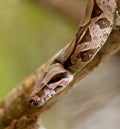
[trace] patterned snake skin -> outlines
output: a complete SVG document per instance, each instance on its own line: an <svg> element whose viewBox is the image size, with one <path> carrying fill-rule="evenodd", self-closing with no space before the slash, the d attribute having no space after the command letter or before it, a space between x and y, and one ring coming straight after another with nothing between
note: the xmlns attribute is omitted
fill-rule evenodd
<svg viewBox="0 0 120 129"><path fill-rule="evenodd" d="M97 53L104 44L108 38L111 32L113 27L115 14L116 10L116 0L89 0L86 10L85 18L83 19L83 23L81 24L77 33L75 37L69 45L61 51L60 52L53 60L46 69L46 71L43 71L42 75L40 75L37 79L34 87L32 92L29 97L29 102L39 107L46 103L53 96L61 91L69 85L69 84L73 79L76 72L81 69L92 60ZM90 4L92 5L91 14L89 20L88 20L87 16L90 12L89 13L90 8Z"/></svg>

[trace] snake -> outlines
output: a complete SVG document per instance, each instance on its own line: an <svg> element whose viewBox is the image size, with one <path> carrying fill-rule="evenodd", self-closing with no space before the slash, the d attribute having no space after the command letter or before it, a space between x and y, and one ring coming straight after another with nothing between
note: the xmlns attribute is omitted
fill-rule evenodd
<svg viewBox="0 0 120 129"><path fill-rule="evenodd" d="M113 28L115 17L117 5L117 0L88 0L85 15L80 25L79 26L78 31L75 36L73 40L55 56L51 63L46 67L46 69L36 80L35 86L33 88L32 92L29 97L29 102L33 105L40 107L42 106L55 95L60 92L68 86L72 81L76 72L79 71L89 63L95 56L105 43L109 36Z"/></svg>

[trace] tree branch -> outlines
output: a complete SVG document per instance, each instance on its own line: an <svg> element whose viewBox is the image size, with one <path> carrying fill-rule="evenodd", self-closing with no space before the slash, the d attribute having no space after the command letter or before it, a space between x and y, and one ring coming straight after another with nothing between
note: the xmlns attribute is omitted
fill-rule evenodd
<svg viewBox="0 0 120 129"><path fill-rule="evenodd" d="M92 61L83 69L76 74L75 78L71 84L66 89L55 96L48 102L43 106L39 108L33 107L28 103L27 98L29 94L29 93L34 85L36 78L45 70L46 66L50 63L52 59L51 59L45 64L41 67L34 73L29 77L26 79L10 93L2 100L0 102L0 127L3 128L4 128L9 125L12 121L16 119L20 119L23 116L33 116L37 118L45 111L50 107L52 106L54 102L58 100L60 97L61 96L66 93L74 87L76 83L77 83L87 75L95 69L93 68L95 68L108 59L115 53L120 50L120 32L113 31L109 38L107 42L104 46Z"/></svg>
<svg viewBox="0 0 120 129"><path fill-rule="evenodd" d="M75 22L80 23L81 17L85 16L84 15L84 11L83 11L85 8L85 6L88 0L85 0L81 2L82 1L76 1L72 0L70 1L58 0L60 1L56 0L29 0L27 1L31 1L40 5L41 6L43 6L52 10L53 11L55 11L64 15L68 18ZM118 3L118 10L120 16L120 0Z"/></svg>
<svg viewBox="0 0 120 129"><path fill-rule="evenodd" d="M118 51L120 50L120 30L118 29L114 29L116 30L113 30L109 38L106 43L103 47L97 54L93 60L88 64L80 71L77 72L74 79L70 85L65 89L61 92L57 94L46 103L42 106L38 108L38 107L31 106L28 102L28 97L31 91L34 86L35 82L39 75L41 75L48 65L52 62L55 57L55 56L47 62L36 71L29 77L26 79L19 85L10 93L3 99L0 102L0 128L7 128L14 129L14 127L17 127L17 129L21 129L21 127L19 127L20 124L25 122L26 123L31 123L34 125L30 127L38 128L38 125L36 125L36 122L38 119L42 114L45 111L49 108L55 104L52 103L55 103L62 95L66 93L74 87L75 87L78 82L91 72L102 63L105 61ZM22 129L27 129L26 124L24 124L25 126L23 127L22 125Z"/></svg>
<svg viewBox="0 0 120 129"><path fill-rule="evenodd" d="M83 17L85 9L85 5L87 4L87 0L81 1L67 0L68 1L60 0L27 0L33 2L37 4L53 11L60 13L65 16L65 17L70 19L71 21L79 23L81 19L81 17Z"/></svg>

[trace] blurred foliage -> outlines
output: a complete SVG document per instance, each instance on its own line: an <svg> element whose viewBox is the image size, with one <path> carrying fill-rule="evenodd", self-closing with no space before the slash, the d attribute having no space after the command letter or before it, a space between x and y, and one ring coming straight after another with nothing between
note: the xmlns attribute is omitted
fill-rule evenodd
<svg viewBox="0 0 120 129"><path fill-rule="evenodd" d="M14 87L18 84L26 77L30 74L49 58L53 55L59 50L67 43L71 40L75 32L76 27L71 24L56 13L53 13L43 8L33 4L28 3L28 2L16 0L1 0L0 3L0 98L1 98L5 95Z"/></svg>

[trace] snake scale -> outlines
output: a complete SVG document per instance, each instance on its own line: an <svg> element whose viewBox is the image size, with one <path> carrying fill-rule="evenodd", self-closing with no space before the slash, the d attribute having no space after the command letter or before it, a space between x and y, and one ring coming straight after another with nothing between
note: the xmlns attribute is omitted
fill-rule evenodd
<svg viewBox="0 0 120 129"><path fill-rule="evenodd" d="M32 92L29 97L29 102L39 107L46 103L50 98L61 91L66 87L67 87L72 80L73 80L75 73L79 70L80 70L94 58L94 57L104 44L108 38L111 32L113 27L116 9L117 5L117 1L115 0L89 0L87 6L85 16L82 22L79 27L78 31L75 37L70 43L70 44L60 51L59 53L53 60L42 74L41 76L36 79L36 82Z"/></svg>

